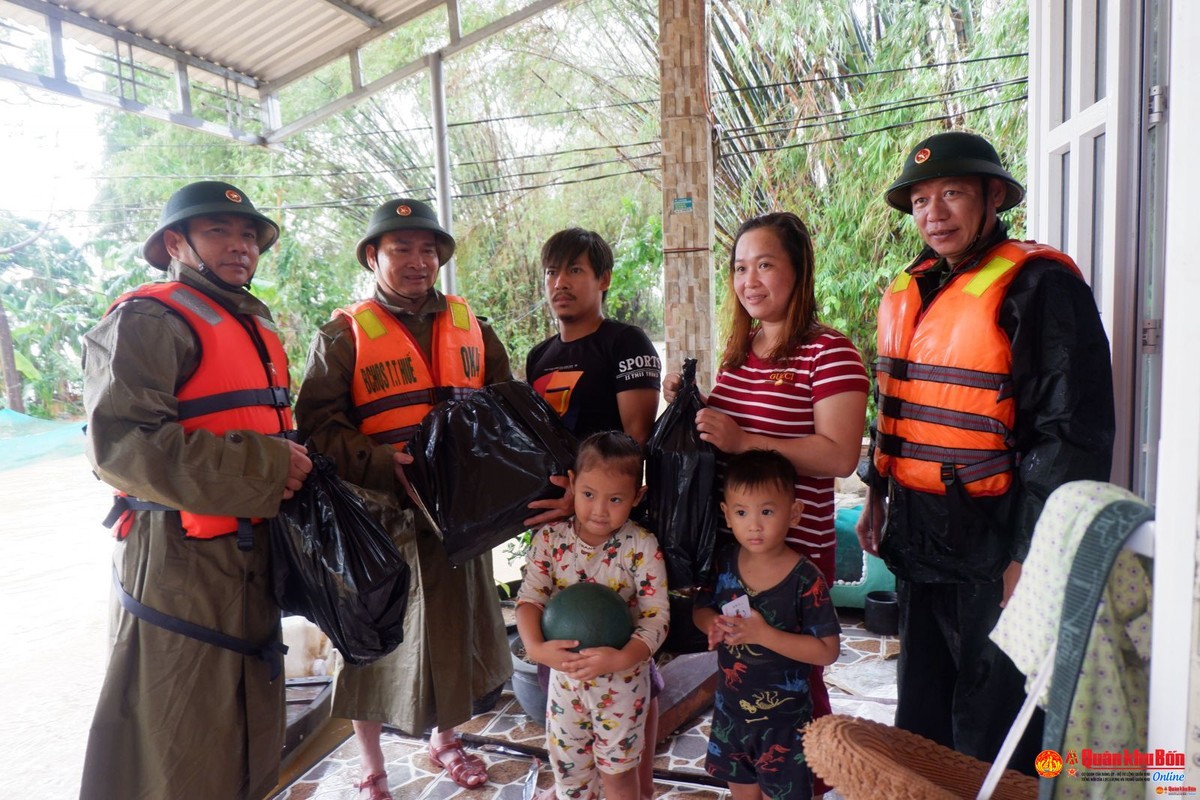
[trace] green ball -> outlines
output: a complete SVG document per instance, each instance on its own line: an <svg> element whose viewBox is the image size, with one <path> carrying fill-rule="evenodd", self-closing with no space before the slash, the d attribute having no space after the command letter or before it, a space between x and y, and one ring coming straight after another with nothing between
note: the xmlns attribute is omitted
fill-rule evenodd
<svg viewBox="0 0 1200 800"><path fill-rule="evenodd" d="M623 648L631 638L634 628L626 601L615 591L604 585L589 582L575 584L564 588L551 598L544 610L541 623L544 640L579 640L576 650L594 647Z"/></svg>

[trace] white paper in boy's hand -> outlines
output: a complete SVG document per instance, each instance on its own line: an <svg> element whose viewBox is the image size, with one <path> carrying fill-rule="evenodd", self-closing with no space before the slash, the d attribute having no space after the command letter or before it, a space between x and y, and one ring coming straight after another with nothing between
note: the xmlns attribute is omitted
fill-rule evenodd
<svg viewBox="0 0 1200 800"><path fill-rule="evenodd" d="M721 606L722 615L746 618L750 617L751 606L747 595L741 595Z"/></svg>

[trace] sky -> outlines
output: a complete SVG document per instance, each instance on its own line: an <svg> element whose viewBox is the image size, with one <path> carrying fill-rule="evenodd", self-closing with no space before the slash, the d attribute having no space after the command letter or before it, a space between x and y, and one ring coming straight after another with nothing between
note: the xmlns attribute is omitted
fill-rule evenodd
<svg viewBox="0 0 1200 800"><path fill-rule="evenodd" d="M89 236L87 227L73 227L75 222L85 223L82 212L91 204L98 182L92 178L99 172L102 138L96 127L98 106L68 99L6 81L0 81L0 177L0 207L40 222L53 213L56 227L73 242L81 243Z"/></svg>

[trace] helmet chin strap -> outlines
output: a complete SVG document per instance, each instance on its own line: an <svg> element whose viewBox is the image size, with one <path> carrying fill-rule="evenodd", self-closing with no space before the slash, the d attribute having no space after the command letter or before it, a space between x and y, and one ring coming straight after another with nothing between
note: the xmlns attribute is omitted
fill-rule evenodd
<svg viewBox="0 0 1200 800"><path fill-rule="evenodd" d="M227 291L235 292L239 290L249 290L251 286L251 281L247 281L244 285L240 286L234 285L228 282L223 279L206 265L191 240L190 235L185 229L181 233L185 241L196 257L197 266L197 270L209 280L215 284L220 288Z"/></svg>
<svg viewBox="0 0 1200 800"><path fill-rule="evenodd" d="M980 175L980 178L983 202L981 205L981 219L975 235L965 251L963 257L959 262L960 264L968 260L975 252L977 248L981 245L984 235L988 217L987 211L988 207L988 177Z"/></svg>

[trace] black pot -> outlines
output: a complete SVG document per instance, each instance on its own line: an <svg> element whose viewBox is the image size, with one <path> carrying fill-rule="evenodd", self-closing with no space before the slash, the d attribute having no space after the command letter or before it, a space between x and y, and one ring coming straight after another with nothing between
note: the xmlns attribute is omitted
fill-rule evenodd
<svg viewBox="0 0 1200 800"><path fill-rule="evenodd" d="M873 633L884 635L897 635L899 613L896 593L892 591L874 591L867 594L864 607L864 623L867 630Z"/></svg>
<svg viewBox="0 0 1200 800"><path fill-rule="evenodd" d="M513 633L508 640L514 669L511 681L513 693L524 713L540 726L545 724L547 704L547 690L542 688L538 680L537 665L522 659L517 653L524 650L519 636Z"/></svg>

